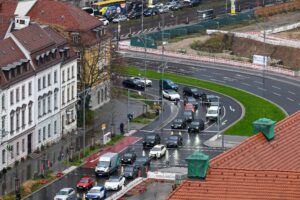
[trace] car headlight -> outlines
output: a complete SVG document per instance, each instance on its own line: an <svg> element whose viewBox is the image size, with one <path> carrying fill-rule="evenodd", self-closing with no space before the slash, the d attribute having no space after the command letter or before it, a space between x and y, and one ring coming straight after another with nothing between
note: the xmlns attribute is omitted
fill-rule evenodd
<svg viewBox="0 0 300 200"><path fill-rule="evenodd" d="M198 127L197 125L196 129L200 128Z"/></svg>

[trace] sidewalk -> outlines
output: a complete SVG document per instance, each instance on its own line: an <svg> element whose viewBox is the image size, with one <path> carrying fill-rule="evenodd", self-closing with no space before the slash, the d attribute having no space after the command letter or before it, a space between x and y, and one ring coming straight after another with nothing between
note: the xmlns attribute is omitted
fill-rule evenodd
<svg viewBox="0 0 300 200"><path fill-rule="evenodd" d="M232 148L237 145L246 140L249 137L244 136L240 136L224 135L224 148L228 149ZM220 134L214 136L208 140L204 142L204 145L209 147L216 148L222 148L222 135Z"/></svg>
<svg viewBox="0 0 300 200"><path fill-rule="evenodd" d="M68 168L62 163L68 159L68 153L70 153L70 147L72 142L75 152L83 148L83 134L82 130L78 130L78 132L74 134L67 135L63 138L57 143L46 149L40 153L31 155L34 158L29 158L23 162L20 162L17 168L14 167L1 177L0 182L0 196L15 190L15 176L17 171L18 177L20 180L20 185L27 180L33 179L35 175L41 174L43 166L48 166L49 162L51 167L47 168L53 172L62 171ZM127 104L127 98L121 98L119 99L115 99L96 110L96 118L94 122L92 127L87 127L86 132L86 146L90 146L92 142L91 136L92 134L95 136L95 140L102 143L102 137L103 133L111 132L112 131L117 134L120 134L119 126L121 122L125 124L125 129L126 131L127 114L127 110L135 116L135 117L143 113L143 104L140 102L131 102ZM105 123L107 128L103 131L101 129L101 124ZM138 124L137 126L130 128L141 128ZM60 157L61 152L64 152L64 156ZM113 126L111 125L116 124Z"/></svg>

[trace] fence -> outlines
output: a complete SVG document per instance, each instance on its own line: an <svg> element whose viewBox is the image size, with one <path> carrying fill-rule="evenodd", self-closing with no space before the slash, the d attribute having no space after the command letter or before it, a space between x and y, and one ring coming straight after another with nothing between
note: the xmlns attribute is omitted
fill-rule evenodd
<svg viewBox="0 0 300 200"><path fill-rule="evenodd" d="M300 9L300 1L296 1L298 0L290 2L279 4L271 6L264 7L258 8L255 11L255 15L262 16L266 16L280 13L295 10Z"/></svg>
<svg viewBox="0 0 300 200"><path fill-rule="evenodd" d="M152 33L146 34L142 36L135 36L131 38L131 45L133 46L153 48L157 48L157 43L160 41L167 41L173 38L186 35L195 33L206 30L207 29L218 29L223 26L239 23L254 18L254 11L249 11L247 12L242 13L233 16L227 15L223 17L201 22L196 24L179 27L165 30Z"/></svg>

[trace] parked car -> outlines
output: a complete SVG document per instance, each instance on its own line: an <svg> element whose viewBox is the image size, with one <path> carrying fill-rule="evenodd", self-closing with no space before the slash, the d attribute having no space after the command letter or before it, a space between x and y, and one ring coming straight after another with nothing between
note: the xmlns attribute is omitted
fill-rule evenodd
<svg viewBox="0 0 300 200"><path fill-rule="evenodd" d="M167 139L167 140L166 144L167 148L174 147L178 147L183 145L183 140L182 136L178 135L170 135Z"/></svg>
<svg viewBox="0 0 300 200"><path fill-rule="evenodd" d="M159 145L156 145L150 150L149 155L150 157L159 158L160 158L165 155L166 151L166 149L165 145L161 144L157 144Z"/></svg>
<svg viewBox="0 0 300 200"><path fill-rule="evenodd" d="M117 12L114 12L112 13L105 18L110 22L112 22L114 18L115 18L119 15L118 14Z"/></svg>
<svg viewBox="0 0 300 200"><path fill-rule="evenodd" d="M171 125L171 129L185 129L186 127L186 123L185 119L180 118L176 118Z"/></svg>
<svg viewBox="0 0 300 200"><path fill-rule="evenodd" d="M106 188L102 186L96 186L92 187L87 193L86 196L86 200L93 200L98 199L96 200L105 199L107 195L107 193Z"/></svg>
<svg viewBox="0 0 300 200"><path fill-rule="evenodd" d="M126 21L129 19L124 15L119 15L113 19L112 22L114 23L123 22L121 21Z"/></svg>
<svg viewBox="0 0 300 200"><path fill-rule="evenodd" d="M83 176L77 184L77 189L80 190L87 190L93 187L95 183L95 180L92 178L88 176L84 176L84 178Z"/></svg>
<svg viewBox="0 0 300 200"><path fill-rule="evenodd" d="M190 96L186 96L184 99L184 105L188 104L192 104L194 106L195 110L198 109L198 103L196 99L194 97Z"/></svg>
<svg viewBox="0 0 300 200"><path fill-rule="evenodd" d="M183 113L183 117L184 116L186 121L188 122L192 122L194 119L194 113L191 111L184 111Z"/></svg>
<svg viewBox="0 0 300 200"><path fill-rule="evenodd" d="M137 167L138 169L142 169L140 168L145 167L147 166L148 167L150 166L151 158L146 156L140 156L142 157L138 157L134 163L133 165Z"/></svg>
<svg viewBox="0 0 300 200"><path fill-rule="evenodd" d="M197 111L196 110L193 104L189 103L185 104L184 110L186 111L189 110L193 112Z"/></svg>
<svg viewBox="0 0 300 200"><path fill-rule="evenodd" d="M124 186L125 182L125 177L121 176L111 176L105 183L105 188L108 190L118 190Z"/></svg>
<svg viewBox="0 0 300 200"><path fill-rule="evenodd" d="M200 120L195 120L190 123L188 127L188 132L191 133L198 133L203 130L204 130L205 126L205 125L202 119L198 119Z"/></svg>
<svg viewBox="0 0 300 200"><path fill-rule="evenodd" d="M101 155L98 161L97 165L95 169L95 172L96 176L102 176L109 175L116 171L118 171L117 170L119 166L119 162L120 160L119 155L118 153L108 152L102 155Z"/></svg>
<svg viewBox="0 0 300 200"><path fill-rule="evenodd" d="M197 6L201 3L201 0L190 0L189 5L190 6L192 7Z"/></svg>
<svg viewBox="0 0 300 200"><path fill-rule="evenodd" d="M109 21L105 18L99 18L99 22L100 20L103 24L105 26L109 25Z"/></svg>
<svg viewBox="0 0 300 200"><path fill-rule="evenodd" d="M123 81L123 86L129 88L139 90L145 90L145 85L141 82L138 80L131 79L127 79Z"/></svg>
<svg viewBox="0 0 300 200"><path fill-rule="evenodd" d="M170 10L175 11L182 9L184 6L181 2L177 2L172 6L171 5Z"/></svg>
<svg viewBox="0 0 300 200"><path fill-rule="evenodd" d="M128 16L129 19L137 19L141 17L142 15L142 11L133 11L129 13Z"/></svg>
<svg viewBox="0 0 300 200"><path fill-rule="evenodd" d="M201 98L205 98L203 97L207 95L203 92L202 91L202 94L198 88L186 87L184 87L183 90L183 95L186 96L191 96L197 99Z"/></svg>
<svg viewBox="0 0 300 200"><path fill-rule="evenodd" d="M143 14L145 15L143 16L154 16L158 14L159 12L159 10L155 7L150 7L146 9L145 9Z"/></svg>
<svg viewBox="0 0 300 200"><path fill-rule="evenodd" d="M176 5L176 1L170 1L172 2L167 2L169 3L165 4L165 6L169 11L171 8L172 7L175 5Z"/></svg>
<svg viewBox="0 0 300 200"><path fill-rule="evenodd" d="M55 195L54 200L69 200L73 199L75 200L76 196L76 193L74 189L72 188L64 188L62 189Z"/></svg>
<svg viewBox="0 0 300 200"><path fill-rule="evenodd" d="M126 153L122 156L121 163L124 164L131 164L135 162L136 158L136 154L132 152L128 152L130 153Z"/></svg>
<svg viewBox="0 0 300 200"><path fill-rule="evenodd" d="M150 148L158 144L160 144L160 140L161 140L159 135L157 134L151 134L146 136L145 137L143 143L143 147L145 148L150 147Z"/></svg>
<svg viewBox="0 0 300 200"><path fill-rule="evenodd" d="M127 178L136 178L138 176L138 172L139 170L138 166L134 165L128 165L124 167L124 177Z"/></svg>
<svg viewBox="0 0 300 200"><path fill-rule="evenodd" d="M167 90L163 90L163 97L172 101L180 100L180 95L174 90L170 90L171 89Z"/></svg>
<svg viewBox="0 0 300 200"><path fill-rule="evenodd" d="M210 106L207 110L206 116L206 120L214 120L214 121L218 120L218 118L220 114L221 108L218 106Z"/></svg>
<svg viewBox="0 0 300 200"><path fill-rule="evenodd" d="M174 90L177 92L178 90L178 85L173 82L173 81L167 79L163 79L159 81L159 83L160 89L167 90L169 89Z"/></svg>
<svg viewBox="0 0 300 200"><path fill-rule="evenodd" d="M152 85L152 81L149 79L142 77L131 77L131 79L140 81L141 82L147 86L145 87L151 87Z"/></svg>

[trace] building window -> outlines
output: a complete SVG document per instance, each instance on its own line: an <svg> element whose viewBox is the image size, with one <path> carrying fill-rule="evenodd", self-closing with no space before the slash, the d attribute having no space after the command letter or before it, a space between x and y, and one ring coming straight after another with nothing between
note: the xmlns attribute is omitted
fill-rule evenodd
<svg viewBox="0 0 300 200"><path fill-rule="evenodd" d="M48 86L52 85L51 84L51 74L48 74Z"/></svg>
<svg viewBox="0 0 300 200"><path fill-rule="evenodd" d="M28 96L31 96L32 94L32 83L30 81L28 84Z"/></svg>
<svg viewBox="0 0 300 200"><path fill-rule="evenodd" d="M104 91L105 90L101 89L101 102L105 101L104 100Z"/></svg>
<svg viewBox="0 0 300 200"><path fill-rule="evenodd" d="M2 164L5 164L6 162L6 151L4 148L2 151Z"/></svg>
<svg viewBox="0 0 300 200"><path fill-rule="evenodd" d="M54 71L54 83L57 83L57 71Z"/></svg>
<svg viewBox="0 0 300 200"><path fill-rule="evenodd" d="M48 98L48 112L51 112L51 95L49 95Z"/></svg>
<svg viewBox="0 0 300 200"><path fill-rule="evenodd" d="M54 110L58 109L57 102L57 92L55 92L54 95Z"/></svg>
<svg viewBox="0 0 300 200"><path fill-rule="evenodd" d="M46 78L47 77L43 76L43 88L46 88Z"/></svg>
<svg viewBox="0 0 300 200"><path fill-rule="evenodd" d="M43 113L45 116L46 112L46 100L47 99L43 98L43 106L42 104L43 108Z"/></svg>
<svg viewBox="0 0 300 200"><path fill-rule="evenodd" d="M57 132L57 121L54 121L54 136Z"/></svg>
<svg viewBox="0 0 300 200"><path fill-rule="evenodd" d="M22 139L22 151L24 154L25 150L25 139Z"/></svg>
<svg viewBox="0 0 300 200"><path fill-rule="evenodd" d="M41 89L41 79L39 77L38 82L38 91L42 90Z"/></svg>
<svg viewBox="0 0 300 200"><path fill-rule="evenodd" d="M46 138L46 127L43 127L43 140L47 139Z"/></svg>
<svg viewBox="0 0 300 200"><path fill-rule="evenodd" d="M25 126L25 109L23 109L22 112L22 117L21 115L22 121L21 119L22 127L23 129Z"/></svg>
<svg viewBox="0 0 300 200"><path fill-rule="evenodd" d="M19 118L20 114L18 111L16 114L16 130L18 131L20 127L20 122L19 124L20 116Z"/></svg>
<svg viewBox="0 0 300 200"><path fill-rule="evenodd" d="M64 77L65 73L63 69L62 74L62 83L66 82L65 81L65 75Z"/></svg>
<svg viewBox="0 0 300 200"><path fill-rule="evenodd" d="M70 79L70 68L67 69L67 75L69 81Z"/></svg>
<svg viewBox="0 0 300 200"><path fill-rule="evenodd" d="M105 100L106 102L108 95L108 91L106 86L105 88Z"/></svg>
<svg viewBox="0 0 300 200"><path fill-rule="evenodd" d="M19 88L17 88L16 91L16 102L19 102Z"/></svg>
<svg viewBox="0 0 300 200"><path fill-rule="evenodd" d="M5 95L3 93L2 98L2 108L4 111L5 107Z"/></svg>
<svg viewBox="0 0 300 200"><path fill-rule="evenodd" d="M39 129L38 132L38 142L41 143L41 129Z"/></svg>
<svg viewBox="0 0 300 200"><path fill-rule="evenodd" d="M73 64L71 70L72 78L74 78L74 66Z"/></svg>
<svg viewBox="0 0 300 200"><path fill-rule="evenodd" d="M100 104L100 101L101 95L99 90L97 93L98 104Z"/></svg>
<svg viewBox="0 0 300 200"><path fill-rule="evenodd" d="M10 126L11 135L13 133L14 129L14 116L13 113L10 117L10 124L11 128Z"/></svg>
<svg viewBox="0 0 300 200"><path fill-rule="evenodd" d="M14 94L12 90L10 93L10 104L13 105L14 101L14 97L13 99Z"/></svg>
<svg viewBox="0 0 300 200"><path fill-rule="evenodd" d="M69 96L70 92L70 90L71 89L67 88L67 102L69 102L70 98L70 94Z"/></svg>
<svg viewBox="0 0 300 200"><path fill-rule="evenodd" d="M31 124L32 120L32 105L29 105L28 110L28 124Z"/></svg>
<svg viewBox="0 0 300 200"><path fill-rule="evenodd" d="M65 92L66 91L62 90L62 104L66 103L65 102Z"/></svg>
<svg viewBox="0 0 300 200"><path fill-rule="evenodd" d="M51 124L48 124L48 138L52 137L51 136Z"/></svg>
<svg viewBox="0 0 300 200"><path fill-rule="evenodd" d="M16 147L16 154L18 157L19 153L19 142L17 142Z"/></svg>
<svg viewBox="0 0 300 200"><path fill-rule="evenodd" d="M39 99L38 104L38 116L41 117L41 101Z"/></svg>
<svg viewBox="0 0 300 200"><path fill-rule="evenodd" d="M74 95L74 86L72 84L71 91L71 98L74 99L75 98Z"/></svg>
<svg viewBox="0 0 300 200"><path fill-rule="evenodd" d="M5 116L3 116L1 120L2 122L1 121L2 127L1 125L2 129L2 137L4 133L5 135Z"/></svg>
<svg viewBox="0 0 300 200"><path fill-rule="evenodd" d="M23 85L22 88L22 98L24 101L25 97L25 85Z"/></svg>
<svg viewBox="0 0 300 200"><path fill-rule="evenodd" d="M15 158L14 157L14 146L11 146L11 159Z"/></svg>

